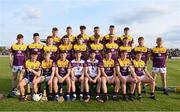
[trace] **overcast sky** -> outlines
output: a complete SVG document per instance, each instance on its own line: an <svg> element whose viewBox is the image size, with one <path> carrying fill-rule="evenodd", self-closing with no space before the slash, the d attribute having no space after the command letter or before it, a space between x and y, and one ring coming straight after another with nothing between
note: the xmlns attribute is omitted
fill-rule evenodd
<svg viewBox="0 0 180 112"><path fill-rule="evenodd" d="M165 42L165 46L169 48L180 48L180 0L68 0L5 0L0 0L0 46L9 46L16 41L16 35L21 32L25 37L25 43L28 44L32 42L32 33L38 32L42 39L46 37L51 34L51 30L54 26L60 28L60 36L64 35L66 26L73 26L73 34L79 34L79 25L87 25L87 34L92 35L94 26L100 26L102 35L108 34L108 27L111 23L116 26L116 33L120 36L123 32L123 28L126 26L130 27L130 34L134 37L135 41L135 45L137 45L136 41L139 36L145 37L146 45L149 47L153 47L155 46L154 42L156 37L163 37Z"/></svg>

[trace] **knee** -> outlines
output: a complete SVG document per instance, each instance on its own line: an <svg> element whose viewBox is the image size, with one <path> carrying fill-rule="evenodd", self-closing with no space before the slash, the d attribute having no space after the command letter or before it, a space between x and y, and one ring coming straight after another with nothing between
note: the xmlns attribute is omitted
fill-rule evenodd
<svg viewBox="0 0 180 112"><path fill-rule="evenodd" d="M88 81L88 78L86 76L84 79L85 83L89 82Z"/></svg>
<svg viewBox="0 0 180 112"><path fill-rule="evenodd" d="M103 82L102 81L100 77L97 79L98 84L99 83Z"/></svg>

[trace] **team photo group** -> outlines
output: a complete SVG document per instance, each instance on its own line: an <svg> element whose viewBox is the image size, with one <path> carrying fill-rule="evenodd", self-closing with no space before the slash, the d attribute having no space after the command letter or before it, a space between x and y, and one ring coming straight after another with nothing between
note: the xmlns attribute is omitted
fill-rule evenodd
<svg viewBox="0 0 180 112"><path fill-rule="evenodd" d="M100 27L96 26L94 27L92 36L86 35L86 26L82 25L79 27L80 33L74 37L72 27L68 26L66 29L66 34L61 37L58 36L60 31L57 27L52 28L52 34L46 38L46 40L42 42L40 34L36 33L32 34L32 37L24 37L23 34L18 34L16 38L17 42L12 45L10 51L10 66L12 69L12 87L9 94L10 97L18 96L20 101L30 100L37 101L56 101L58 102L79 100L84 102L88 102L91 100L96 100L102 103L112 99L112 100L117 101L121 100L126 101L143 100L143 97L148 97L142 95L142 90L145 89L149 92L149 99L156 100L156 91L155 93L156 79L157 75L160 75L163 89L163 94L168 95L166 80L166 62L168 57L167 50L163 45L163 38L158 36L154 42L153 48L147 48L145 44L146 38L144 37L138 37L137 42L134 42L134 40L130 33L130 28L126 27L123 29L118 29L113 25L109 25L109 31L106 36L101 36ZM32 38L32 44L27 45L23 42L28 38ZM116 30L123 30L124 34L120 35L116 35ZM147 63L152 61L152 70L147 68ZM137 47L132 44L137 43Z"/></svg>

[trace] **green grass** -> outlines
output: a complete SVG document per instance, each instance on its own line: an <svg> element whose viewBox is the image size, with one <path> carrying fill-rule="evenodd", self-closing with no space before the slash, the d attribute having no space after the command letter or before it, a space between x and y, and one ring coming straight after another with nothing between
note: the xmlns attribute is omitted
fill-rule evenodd
<svg viewBox="0 0 180 112"><path fill-rule="evenodd" d="M90 111L100 111L104 110L109 111L117 110L122 111L141 111L146 110L151 111L149 110L158 111L171 111L173 110L180 111L180 94L178 93L172 93L168 96L163 95L161 91L157 91L156 93L157 101L152 100L148 98L149 94L143 94L143 101L136 101L138 100L131 102L122 102L124 101L120 100L117 102L111 100L107 102L102 104L97 102L93 100L88 103L84 103L79 101L73 102L65 102L60 104L56 102L35 102L31 101L21 102L18 101L18 98L13 98L5 99L0 101L0 110L10 110L10 111L14 110L18 111L29 110L40 110L44 111L51 110L61 110L65 111L70 110L79 111L77 110ZM11 83L11 71L8 64L8 58L0 58L0 92L4 92L2 93L6 94L9 92ZM169 60L168 63L168 74L167 78L168 86L180 86L180 60ZM160 81L160 77L158 75L157 84L159 86L161 85ZM150 65L149 67L148 66L149 70L151 69ZM151 63L148 64L151 65Z"/></svg>

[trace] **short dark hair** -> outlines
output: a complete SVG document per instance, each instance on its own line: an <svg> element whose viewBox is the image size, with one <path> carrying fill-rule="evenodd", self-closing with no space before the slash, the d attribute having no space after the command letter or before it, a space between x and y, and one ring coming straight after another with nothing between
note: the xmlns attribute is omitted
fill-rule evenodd
<svg viewBox="0 0 180 112"><path fill-rule="evenodd" d="M83 38L83 37L80 33L77 37L77 39Z"/></svg>
<svg viewBox="0 0 180 112"><path fill-rule="evenodd" d="M38 52L36 51L34 51L30 54L33 55L38 55Z"/></svg>
<svg viewBox="0 0 180 112"><path fill-rule="evenodd" d="M47 39L47 40L52 38L52 36L48 36Z"/></svg>
<svg viewBox="0 0 180 112"><path fill-rule="evenodd" d="M96 50L92 50L91 48L90 53L96 53Z"/></svg>
<svg viewBox="0 0 180 112"><path fill-rule="evenodd" d="M131 29L129 27L125 27L124 30L125 31L127 31Z"/></svg>
<svg viewBox="0 0 180 112"><path fill-rule="evenodd" d="M96 29L100 29L100 27L99 26L95 26L94 29L95 30Z"/></svg>
<svg viewBox="0 0 180 112"><path fill-rule="evenodd" d="M20 39L24 37L22 34L18 34L17 37L17 39Z"/></svg>
<svg viewBox="0 0 180 112"><path fill-rule="evenodd" d="M81 24L80 29L86 29L86 26L82 25Z"/></svg>
<svg viewBox="0 0 180 112"><path fill-rule="evenodd" d="M138 40L144 40L144 37L139 37Z"/></svg>
<svg viewBox="0 0 180 112"><path fill-rule="evenodd" d="M106 49L106 54L111 53L112 53L110 49Z"/></svg>
<svg viewBox="0 0 180 112"><path fill-rule="evenodd" d="M161 37L157 37L156 41L157 40L158 41L162 41L162 38Z"/></svg>
<svg viewBox="0 0 180 112"><path fill-rule="evenodd" d="M57 27L53 27L52 30L53 31L58 31L58 28Z"/></svg>
<svg viewBox="0 0 180 112"><path fill-rule="evenodd" d="M38 36L39 36L39 33L35 33L34 32L33 37Z"/></svg>
<svg viewBox="0 0 180 112"><path fill-rule="evenodd" d="M136 50L135 55L139 54L143 54L142 53L141 51L137 51Z"/></svg>
<svg viewBox="0 0 180 112"><path fill-rule="evenodd" d="M110 25L109 28L115 28L115 26L114 25Z"/></svg>
<svg viewBox="0 0 180 112"><path fill-rule="evenodd" d="M73 29L71 28L73 27L69 26L65 29Z"/></svg>

